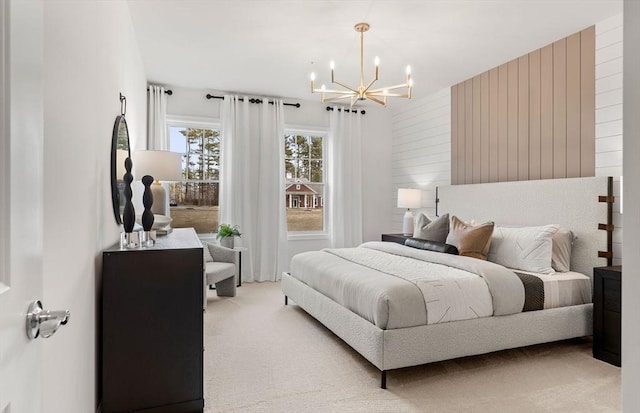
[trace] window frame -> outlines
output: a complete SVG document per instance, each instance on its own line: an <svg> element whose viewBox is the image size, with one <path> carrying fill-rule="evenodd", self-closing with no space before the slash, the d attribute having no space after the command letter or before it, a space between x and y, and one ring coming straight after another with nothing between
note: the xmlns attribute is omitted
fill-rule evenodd
<svg viewBox="0 0 640 413"><path fill-rule="evenodd" d="M282 137L284 143L285 135L298 135L316 137L322 137L322 158L323 168L322 173L323 195L323 212L322 216L323 224L323 229L316 231L289 231L287 227L287 240L306 240L329 239L328 211L328 207L331 201L328 197L327 166L328 166L327 158L328 141L329 131L326 129L311 129L307 127L291 126L286 126L284 130L284 134ZM284 149L282 153L283 159L283 168L286 161L286 154ZM285 206L285 215L286 213L286 204Z"/></svg>

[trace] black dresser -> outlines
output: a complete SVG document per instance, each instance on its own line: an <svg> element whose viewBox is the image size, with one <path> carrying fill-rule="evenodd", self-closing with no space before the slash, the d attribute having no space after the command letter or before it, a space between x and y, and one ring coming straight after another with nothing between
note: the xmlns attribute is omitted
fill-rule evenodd
<svg viewBox="0 0 640 413"><path fill-rule="evenodd" d="M102 295L102 402L104 413L142 411L146 413L191 412L202 412L204 407L203 388L203 324L204 298L203 253L202 246L194 229L174 229L170 235L159 237L155 247L132 250L120 250L118 245L103 252Z"/></svg>
<svg viewBox="0 0 640 413"><path fill-rule="evenodd" d="M621 266L610 266L608 267L600 267L594 268L594 282L593 301L594 305L593 324L593 354L595 358L602 360L617 366L621 366Z"/></svg>

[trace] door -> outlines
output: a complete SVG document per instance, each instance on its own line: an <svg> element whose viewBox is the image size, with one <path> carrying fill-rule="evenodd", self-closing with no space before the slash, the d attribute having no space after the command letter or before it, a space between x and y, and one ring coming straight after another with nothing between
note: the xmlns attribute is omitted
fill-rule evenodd
<svg viewBox="0 0 640 413"><path fill-rule="evenodd" d="M43 135L42 80L43 40L42 1L1 0L0 5L0 413L42 412L42 339L28 340L26 332L26 312L30 302L42 298L43 220Z"/></svg>

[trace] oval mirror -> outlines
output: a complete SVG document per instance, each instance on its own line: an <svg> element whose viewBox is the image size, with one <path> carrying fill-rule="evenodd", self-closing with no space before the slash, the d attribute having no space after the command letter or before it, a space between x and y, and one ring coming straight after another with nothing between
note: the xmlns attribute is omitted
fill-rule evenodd
<svg viewBox="0 0 640 413"><path fill-rule="evenodd" d="M123 176L125 173L124 163L126 158L130 156L129 136L127 124L124 115L119 115L115 120L112 137L111 150L111 185L113 209L115 218L118 224L122 224L122 212L124 208L124 185Z"/></svg>

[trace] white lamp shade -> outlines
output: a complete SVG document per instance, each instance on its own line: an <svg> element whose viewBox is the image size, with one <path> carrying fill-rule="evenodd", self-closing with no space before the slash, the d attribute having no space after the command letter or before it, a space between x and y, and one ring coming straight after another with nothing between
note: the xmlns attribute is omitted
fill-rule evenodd
<svg viewBox="0 0 640 413"><path fill-rule="evenodd" d="M398 188L397 208L419 208L421 205L421 189L416 189Z"/></svg>
<svg viewBox="0 0 640 413"><path fill-rule="evenodd" d="M135 151L133 157L133 163L136 173L136 179L140 179L145 175L150 175L157 181L163 181L167 182L174 181L180 181L182 178L182 155L178 153L166 151L148 150L142 151Z"/></svg>

